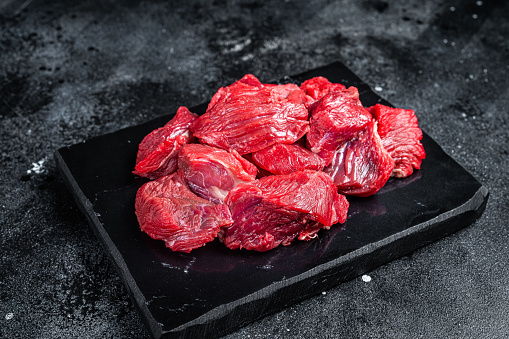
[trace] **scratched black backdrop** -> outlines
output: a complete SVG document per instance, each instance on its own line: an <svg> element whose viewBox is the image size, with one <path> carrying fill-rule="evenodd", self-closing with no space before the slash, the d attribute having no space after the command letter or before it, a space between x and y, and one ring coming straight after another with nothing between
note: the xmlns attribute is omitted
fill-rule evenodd
<svg viewBox="0 0 509 339"><path fill-rule="evenodd" d="M360 277L243 328L226 338L315 338L502 337L509 333L509 268L508 180L509 156L508 108L509 100L509 3L505 1L212 1L88 1L4 0L0 5L0 183L0 338L145 338L149 336L118 275L57 173L53 155L56 149L175 111L179 105L193 106L207 101L218 87L232 82L249 72L267 82L337 61L344 63L383 97L397 106L415 110L422 128L490 190L490 199L482 219L466 229L368 273L364 280Z"/></svg>

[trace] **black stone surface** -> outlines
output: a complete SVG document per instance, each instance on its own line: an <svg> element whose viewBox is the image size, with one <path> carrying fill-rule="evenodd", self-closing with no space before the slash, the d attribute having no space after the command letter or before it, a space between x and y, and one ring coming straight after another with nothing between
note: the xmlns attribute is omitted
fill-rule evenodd
<svg viewBox="0 0 509 339"><path fill-rule="evenodd" d="M0 3L0 145L2 158L0 200L0 313L0 338L145 338L150 337L116 270L58 174L52 155L57 149L174 112L184 101L189 107L206 101L220 85L231 82L248 72L267 82L340 60L375 91L396 106L416 110L421 127L451 156L491 191L484 215L473 225L369 272L371 282L355 278L244 327L225 338L425 337L497 338L509 334L508 245L509 148L508 115L509 5L504 1L363 1L355 2L297 1L279 2L245 1L204 2L200 1L172 2L27 1L8 0Z"/></svg>

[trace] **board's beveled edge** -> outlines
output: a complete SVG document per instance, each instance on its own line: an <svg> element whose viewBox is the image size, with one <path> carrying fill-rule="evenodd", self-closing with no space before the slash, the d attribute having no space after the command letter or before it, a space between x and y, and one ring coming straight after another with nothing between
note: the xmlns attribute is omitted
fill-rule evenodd
<svg viewBox="0 0 509 339"><path fill-rule="evenodd" d="M148 328L151 335L155 338L159 338L163 335L161 324L154 319L146 304L146 300L141 291L137 285L119 251L111 239L98 218L93 209L93 205L80 188L69 169L61 153L62 148L54 152L54 158L65 185L71 193L79 209L85 216L93 231L113 263L133 303L138 309L142 319Z"/></svg>

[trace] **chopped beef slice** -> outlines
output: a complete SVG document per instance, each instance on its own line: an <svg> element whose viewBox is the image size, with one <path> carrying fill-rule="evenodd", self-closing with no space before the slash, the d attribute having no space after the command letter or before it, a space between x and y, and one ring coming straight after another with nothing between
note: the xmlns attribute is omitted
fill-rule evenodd
<svg viewBox="0 0 509 339"><path fill-rule="evenodd" d="M323 170L324 166L324 160L316 154L297 144L283 144L277 143L252 154L253 161L260 167L274 174L286 174L307 169L319 171Z"/></svg>
<svg viewBox="0 0 509 339"><path fill-rule="evenodd" d="M359 94L357 88L353 87L347 89L328 93L317 102L311 106L310 130L306 137L308 149L322 157L325 161L325 165L329 165L333 159L336 149L354 136L371 122L372 118L371 114L362 105L359 99Z"/></svg>
<svg viewBox="0 0 509 339"><path fill-rule="evenodd" d="M347 195L354 195L364 197L375 194L387 182L394 167L394 162L387 151L383 147L382 142L376 130L376 123L373 118L367 126L353 137L342 144L334 153L333 159L330 165L325 168L324 172L329 174L338 188L339 193Z"/></svg>
<svg viewBox="0 0 509 339"><path fill-rule="evenodd" d="M178 157L178 167L183 170L186 181L192 191L199 196L208 200L214 203L222 203L228 193L236 184L255 180L257 174L257 170L256 166L245 159L234 150L230 152L219 148L200 144L188 144L183 146Z"/></svg>
<svg viewBox="0 0 509 339"><path fill-rule="evenodd" d="M200 142L228 150L234 149L242 155L260 150L275 143L293 143L309 131L308 111L305 105L309 99L299 87L293 84L279 85L271 85L261 84L256 77L248 74L238 81L227 87L219 89L209 104L206 113L198 118L190 127L194 135L199 138Z"/></svg>
<svg viewBox="0 0 509 339"><path fill-rule="evenodd" d="M144 138L140 144L138 150L134 174L152 179L156 179L162 176L171 174L177 169L178 153L184 144L188 143L193 139L189 129L190 124L199 116L190 112L187 108L182 106L177 111L176 115L164 126L153 131Z"/></svg>
<svg viewBox="0 0 509 339"><path fill-rule="evenodd" d="M398 108L394 108L379 104L368 108L378 123L378 131L383 145L395 162L395 166L391 176L401 178L406 177L412 174L414 168L419 169L425 156L425 152L423 146L420 141L422 138L422 131L419 127L417 118L413 110L407 110Z"/></svg>
<svg viewBox="0 0 509 339"><path fill-rule="evenodd" d="M232 225L225 227L220 237L227 247L234 249L242 248L259 251L266 251L281 245L289 245L291 241L298 237L302 240L308 240L314 237L321 228L327 228L336 223L342 223L346 220L349 203L344 196L337 193L337 189L329 176L321 171L304 170L286 175L272 175L248 183L240 184L230 191L224 202L229 206L234 221Z"/></svg>
<svg viewBox="0 0 509 339"><path fill-rule="evenodd" d="M174 251L189 252L194 249L203 246L214 239L222 227L232 223L231 215L227 206L222 204L215 205L207 200L199 197L190 191L180 171L175 173L144 184L137 192L135 203L135 212L142 231L146 232L153 239L163 240L167 246Z"/></svg>
<svg viewBox="0 0 509 339"><path fill-rule="evenodd" d="M346 89L346 87L339 83L331 83L327 78L319 76L320 77L315 77L307 80L302 83L300 87L304 92L315 100L319 100L327 93Z"/></svg>

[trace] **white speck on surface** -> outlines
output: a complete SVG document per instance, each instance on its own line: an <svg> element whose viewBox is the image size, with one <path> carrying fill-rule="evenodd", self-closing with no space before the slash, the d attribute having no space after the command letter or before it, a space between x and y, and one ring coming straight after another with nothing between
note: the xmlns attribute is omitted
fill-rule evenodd
<svg viewBox="0 0 509 339"><path fill-rule="evenodd" d="M463 112L462 114L461 112L462 117L465 118L467 117L467 114Z"/></svg>
<svg viewBox="0 0 509 339"><path fill-rule="evenodd" d="M483 5L483 1L476 1L476 5L478 6L482 6Z"/></svg>
<svg viewBox="0 0 509 339"><path fill-rule="evenodd" d="M28 170L27 169L27 174L35 173L36 174L40 174L44 172L45 171L44 164L45 160L46 162L46 158L44 158L35 163L32 163L32 168Z"/></svg>
<svg viewBox="0 0 509 339"><path fill-rule="evenodd" d="M384 89L380 86L375 86L374 90L375 88L375 91L380 92Z"/></svg>
<svg viewBox="0 0 509 339"><path fill-rule="evenodd" d="M286 330L289 332L291 330L287 328Z"/></svg>
<svg viewBox="0 0 509 339"><path fill-rule="evenodd" d="M451 45L454 46L457 44L455 42L451 42Z"/></svg>
<svg viewBox="0 0 509 339"><path fill-rule="evenodd" d="M454 12L456 9L454 6L451 6L450 9L450 11Z"/></svg>
<svg viewBox="0 0 509 339"><path fill-rule="evenodd" d="M161 31L162 33L166 33L166 29L163 28Z"/></svg>
<svg viewBox="0 0 509 339"><path fill-rule="evenodd" d="M447 39L443 39L443 43L446 44L448 43L448 40Z"/></svg>
<svg viewBox="0 0 509 339"><path fill-rule="evenodd" d="M326 293L328 292L324 291L323 290L322 295L326 295Z"/></svg>
<svg viewBox="0 0 509 339"><path fill-rule="evenodd" d="M469 77L470 79L474 79L474 75L470 74Z"/></svg>
<svg viewBox="0 0 509 339"><path fill-rule="evenodd" d="M8 320L12 319L14 315L13 313L8 313L5 315L5 319Z"/></svg>
<svg viewBox="0 0 509 339"><path fill-rule="evenodd" d="M362 279L363 282L369 282L373 279L368 275L362 275L361 279Z"/></svg>
<svg viewBox="0 0 509 339"><path fill-rule="evenodd" d="M477 19L478 17L478 15L477 14L473 14L472 17L473 19Z"/></svg>

